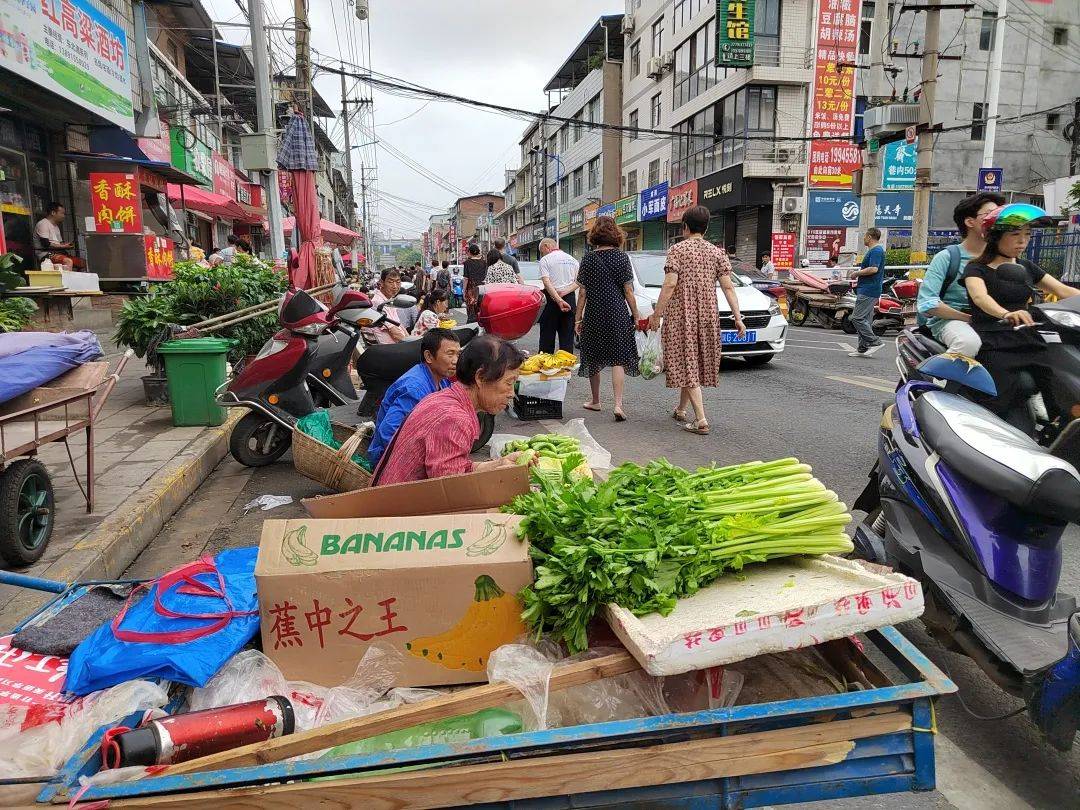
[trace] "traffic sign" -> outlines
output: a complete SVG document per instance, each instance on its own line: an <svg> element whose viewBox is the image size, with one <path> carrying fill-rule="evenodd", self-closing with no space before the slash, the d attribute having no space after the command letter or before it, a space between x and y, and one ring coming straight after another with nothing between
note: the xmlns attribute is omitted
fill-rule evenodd
<svg viewBox="0 0 1080 810"><path fill-rule="evenodd" d="M917 139L917 130L915 125L911 125L905 128L905 139L907 144L914 144Z"/></svg>
<svg viewBox="0 0 1080 810"><path fill-rule="evenodd" d="M1001 168L991 167L980 169L977 187L979 191L1001 191L1003 183L1003 172Z"/></svg>
<svg viewBox="0 0 1080 810"><path fill-rule="evenodd" d="M878 152L880 148L880 142L878 138L874 138L868 141L868 150L870 154L874 154Z"/></svg>

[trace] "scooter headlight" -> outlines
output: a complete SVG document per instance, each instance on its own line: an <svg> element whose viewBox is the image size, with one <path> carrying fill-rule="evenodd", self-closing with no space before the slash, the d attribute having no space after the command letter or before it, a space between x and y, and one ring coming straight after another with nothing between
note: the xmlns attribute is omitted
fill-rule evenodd
<svg viewBox="0 0 1080 810"><path fill-rule="evenodd" d="M270 339L262 348L256 356L255 360L260 360L284 350L288 346L288 342L275 339Z"/></svg>
<svg viewBox="0 0 1080 810"><path fill-rule="evenodd" d="M323 323L314 323L294 328L290 331L309 336L317 336L327 328L327 324Z"/></svg>
<svg viewBox="0 0 1080 810"><path fill-rule="evenodd" d="M1080 313L1064 310L1043 309L1042 312L1051 322L1059 326L1076 329L1080 329Z"/></svg>

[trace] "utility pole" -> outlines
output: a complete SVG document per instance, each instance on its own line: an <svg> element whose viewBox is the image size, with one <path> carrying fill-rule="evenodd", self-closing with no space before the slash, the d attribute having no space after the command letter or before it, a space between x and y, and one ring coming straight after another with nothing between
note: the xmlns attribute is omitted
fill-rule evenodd
<svg viewBox="0 0 1080 810"><path fill-rule="evenodd" d="M930 205L932 186L933 155L935 135L931 130L935 108L940 32L940 0L929 0L925 30L925 48L922 61L922 78L919 108L919 129L910 261L913 265L928 262L928 238Z"/></svg>
<svg viewBox="0 0 1080 810"><path fill-rule="evenodd" d="M296 92L302 96L303 100L301 107L305 114L310 126L314 127L313 110L313 96L310 55L310 45L307 0L294 0L296 71Z"/></svg>
<svg viewBox="0 0 1080 810"><path fill-rule="evenodd" d="M993 30L994 42L990 70L988 94L988 103L984 133L984 149L981 167L988 168L993 166L1002 68L1005 37L1005 22L1007 10L1007 0L998 0L997 13Z"/></svg>
<svg viewBox="0 0 1080 810"><path fill-rule="evenodd" d="M1069 167L1070 177L1080 172L1080 96L1074 100L1074 113L1072 125Z"/></svg>
<svg viewBox="0 0 1080 810"><path fill-rule="evenodd" d="M274 129L273 101L270 84L270 73L263 5L263 0L249 0L249 22L251 31L253 68L256 90L257 112L257 123L259 134L266 136L268 140L275 140ZM266 173L268 180L266 185L270 247L272 259L276 261L283 258L285 251L282 213L277 170L273 168Z"/></svg>
<svg viewBox="0 0 1080 810"><path fill-rule="evenodd" d="M871 34L869 75L863 93L872 101L885 95L884 52L884 42L888 28L888 5L880 0L875 3ZM861 188L859 193L860 209L859 231L863 233L875 224L876 200L881 175L880 168L881 149L870 151L868 147L866 161L861 174Z"/></svg>
<svg viewBox="0 0 1080 810"><path fill-rule="evenodd" d="M366 167L361 166L360 170L361 174L361 187L362 209L365 261L365 274L370 278L373 259L371 248L371 232L370 223L368 217L366 172Z"/></svg>
<svg viewBox="0 0 1080 810"><path fill-rule="evenodd" d="M347 221L352 222L354 214L352 161L351 154L351 138L349 112L344 64L342 63L342 70L340 74L343 130L344 130L345 164L346 180L348 192L348 214ZM355 271L358 267L355 248L352 252L352 266Z"/></svg>

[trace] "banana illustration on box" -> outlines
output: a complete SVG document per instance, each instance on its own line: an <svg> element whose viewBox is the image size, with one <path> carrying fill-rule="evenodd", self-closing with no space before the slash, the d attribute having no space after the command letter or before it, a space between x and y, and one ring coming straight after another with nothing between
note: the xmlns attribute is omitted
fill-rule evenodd
<svg viewBox="0 0 1080 810"><path fill-rule="evenodd" d="M469 545L466 549L466 555L470 557L485 556L495 553L504 543L507 537L507 528L505 523L501 524L486 519L484 533L480 538Z"/></svg>
<svg viewBox="0 0 1080 810"><path fill-rule="evenodd" d="M413 638L406 646L411 654L451 670L484 671L489 653L503 644L511 642L527 631L520 617L522 607L515 595L505 593L489 575L481 575L475 581L475 596L464 615L456 625L440 635Z"/></svg>
<svg viewBox="0 0 1080 810"><path fill-rule="evenodd" d="M295 566L315 566L319 560L319 556L305 545L304 540L308 526L304 525L286 533L282 541L281 552L286 561Z"/></svg>

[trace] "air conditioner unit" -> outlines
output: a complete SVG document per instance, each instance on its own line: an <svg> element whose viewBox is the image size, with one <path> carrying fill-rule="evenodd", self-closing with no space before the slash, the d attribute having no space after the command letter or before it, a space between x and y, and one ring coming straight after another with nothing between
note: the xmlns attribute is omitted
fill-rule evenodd
<svg viewBox="0 0 1080 810"><path fill-rule="evenodd" d="M633 34L635 27L635 23L633 15L625 15L622 24L622 28L621 30L622 34L628 36Z"/></svg>
<svg viewBox="0 0 1080 810"><path fill-rule="evenodd" d="M672 51L666 51L661 57L663 69L668 70L672 68L674 63L674 56Z"/></svg>
<svg viewBox="0 0 1080 810"><path fill-rule="evenodd" d="M804 212L804 201L802 197L783 197L781 200L781 211L785 214L795 214Z"/></svg>
<svg viewBox="0 0 1080 810"><path fill-rule="evenodd" d="M650 57L646 64L646 75L651 78L659 78L663 72L663 63L661 57Z"/></svg>
<svg viewBox="0 0 1080 810"><path fill-rule="evenodd" d="M777 147L775 151L775 162L780 163L790 163L792 159L792 154L790 149L785 147Z"/></svg>
<svg viewBox="0 0 1080 810"><path fill-rule="evenodd" d="M919 105L915 103L890 103L867 109L864 114L864 126L867 131L892 131L901 130L912 124L917 124L919 119Z"/></svg>

